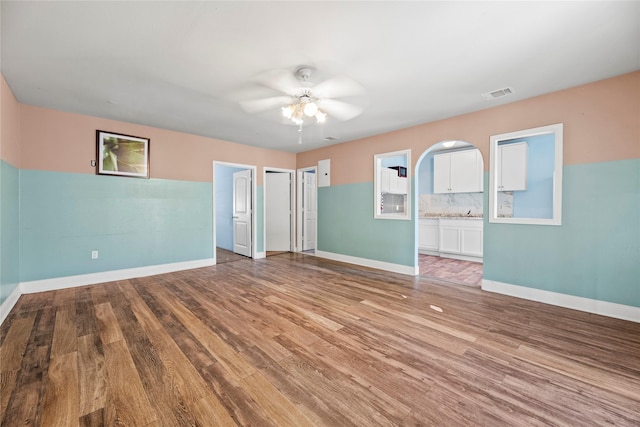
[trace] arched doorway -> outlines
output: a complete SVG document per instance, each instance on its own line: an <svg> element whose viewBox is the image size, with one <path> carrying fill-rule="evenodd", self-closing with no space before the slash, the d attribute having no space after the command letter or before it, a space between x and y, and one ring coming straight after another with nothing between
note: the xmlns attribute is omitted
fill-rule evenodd
<svg viewBox="0 0 640 427"><path fill-rule="evenodd" d="M482 279L482 266L484 194L484 176L482 155L474 145L466 141L450 140L436 143L424 152L417 161L415 175L416 199L415 208L418 240L416 257L420 275L447 282L480 287Z"/></svg>

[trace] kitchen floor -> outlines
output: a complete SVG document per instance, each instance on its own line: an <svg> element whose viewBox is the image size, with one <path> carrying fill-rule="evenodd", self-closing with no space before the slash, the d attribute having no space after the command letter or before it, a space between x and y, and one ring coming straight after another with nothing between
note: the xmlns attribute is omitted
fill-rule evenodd
<svg viewBox="0 0 640 427"><path fill-rule="evenodd" d="M467 261L435 256L419 254L419 259L418 259L420 275L431 277L438 279L470 286L480 287L482 279L482 271L483 265L482 263Z"/></svg>

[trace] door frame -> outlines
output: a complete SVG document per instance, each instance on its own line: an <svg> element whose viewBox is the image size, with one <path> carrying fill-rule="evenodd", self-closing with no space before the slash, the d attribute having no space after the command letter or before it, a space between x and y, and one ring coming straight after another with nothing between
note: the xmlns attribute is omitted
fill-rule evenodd
<svg viewBox="0 0 640 427"><path fill-rule="evenodd" d="M263 239L265 251L264 252L266 256L267 241L266 230L266 210L268 189L266 184L267 180L266 176L268 172L289 173L290 183L291 213L290 218L290 251L293 252L297 250L295 236L295 215L294 213L296 205L296 193L295 189L296 185L295 178L295 170L264 166L263 169L263 181L264 185L263 190Z"/></svg>
<svg viewBox="0 0 640 427"><path fill-rule="evenodd" d="M302 184L303 173L305 172L314 171L316 175L316 189L315 193L316 197L316 228L315 232L316 238L316 243L312 253L315 254L318 246L317 237L317 196L318 182L317 175L318 173L317 166L312 166L303 168L297 169L296 180L297 193L296 216L297 231L296 236L296 242L297 244L296 251L302 251L303 246L303 237L302 233L303 221L303 208L302 204L303 200L303 194L304 188Z"/></svg>
<svg viewBox="0 0 640 427"><path fill-rule="evenodd" d="M434 152L446 142L449 141L454 141L453 140L441 140L434 143L425 149L418 157L415 165L414 174L415 179L413 187L413 197L415 201L412 210L415 219L414 232L414 276L420 276L419 256L419 230L420 218L419 214L420 180L420 169L425 158L430 154ZM475 143L463 138L455 139L455 140L465 142L471 145L472 148L480 149ZM480 153L483 167L483 201L484 199L484 191L486 191L486 185L484 185L484 159L481 151ZM484 232L485 226L483 220L483 246L486 238ZM486 218L487 212L483 205L483 218ZM483 265L483 273L484 271L484 262Z"/></svg>
<svg viewBox="0 0 640 427"><path fill-rule="evenodd" d="M252 226L251 237L251 259L258 259L256 234L257 224L257 217L256 213L257 199L257 166L253 165L241 164L214 160L212 163L212 230L213 257L214 265L217 264L216 251L216 188L215 169L216 165L223 165L238 168L251 170L252 179L251 188L251 201L252 205L251 212L251 222Z"/></svg>

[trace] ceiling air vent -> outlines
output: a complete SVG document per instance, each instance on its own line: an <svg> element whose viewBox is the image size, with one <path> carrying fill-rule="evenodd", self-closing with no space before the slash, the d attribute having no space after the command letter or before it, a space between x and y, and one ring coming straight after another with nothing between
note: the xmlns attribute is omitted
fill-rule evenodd
<svg viewBox="0 0 640 427"><path fill-rule="evenodd" d="M513 94L514 92L513 88L509 87L505 87L505 88L500 89L489 92L482 94L483 97L488 100L491 100L503 97L509 95Z"/></svg>
<svg viewBox="0 0 640 427"><path fill-rule="evenodd" d="M335 141L335 140L339 139L339 137L333 136L330 136L323 138L325 141Z"/></svg>

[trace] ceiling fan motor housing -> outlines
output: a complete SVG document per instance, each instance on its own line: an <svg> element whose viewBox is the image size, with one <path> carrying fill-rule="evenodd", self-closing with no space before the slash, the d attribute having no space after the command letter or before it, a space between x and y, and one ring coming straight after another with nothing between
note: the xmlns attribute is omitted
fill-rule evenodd
<svg viewBox="0 0 640 427"><path fill-rule="evenodd" d="M311 76L314 70L314 68L310 66L302 65L304 66L299 66L296 70L295 75L298 79L304 82L308 80Z"/></svg>

